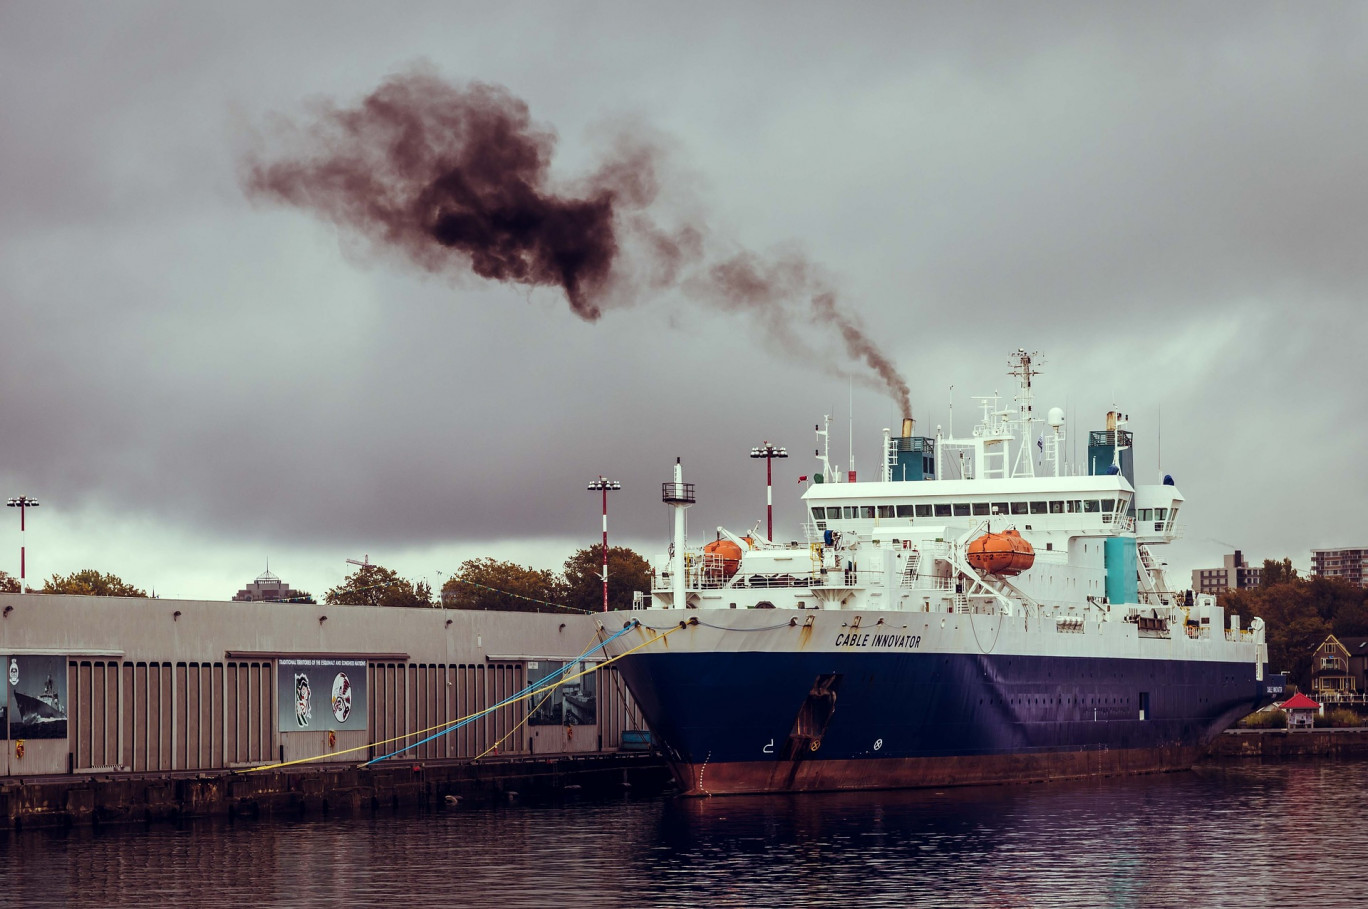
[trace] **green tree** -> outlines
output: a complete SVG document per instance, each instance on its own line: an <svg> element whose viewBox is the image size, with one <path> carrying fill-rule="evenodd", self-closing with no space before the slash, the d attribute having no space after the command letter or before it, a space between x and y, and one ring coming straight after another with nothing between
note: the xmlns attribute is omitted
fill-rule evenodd
<svg viewBox="0 0 1368 909"><path fill-rule="evenodd" d="M602 562L602 544L597 544L576 552L565 561L564 568L565 603L570 606L583 611L601 611L603 607ZM610 546L608 552L608 594L609 608L613 610L631 609L634 590L651 591L652 573L649 562L630 548Z"/></svg>
<svg viewBox="0 0 1368 909"><path fill-rule="evenodd" d="M1297 571L1293 566L1290 558L1286 558L1280 561L1270 559L1264 560L1260 586L1266 588L1288 583L1298 580Z"/></svg>
<svg viewBox="0 0 1368 909"><path fill-rule="evenodd" d="M55 574L44 582L43 587L35 592L46 594L68 594L94 596L147 598L147 593L111 574L103 574L94 569L85 569L63 576Z"/></svg>
<svg viewBox="0 0 1368 909"><path fill-rule="evenodd" d="M0 571L0 593L7 592L12 593L16 593L20 592L20 584L18 579L14 578L4 571Z"/></svg>
<svg viewBox="0 0 1368 909"><path fill-rule="evenodd" d="M399 607L434 607L430 584L421 581L416 584L399 576L396 572L378 565L369 564L360 567L345 579L340 585L329 590L325 596L325 602L334 605L357 605Z"/></svg>
<svg viewBox="0 0 1368 909"><path fill-rule="evenodd" d="M556 604L563 602L561 585L553 572L529 567L487 557L464 561L455 574L442 587L442 601L451 608L513 611L557 611Z"/></svg>

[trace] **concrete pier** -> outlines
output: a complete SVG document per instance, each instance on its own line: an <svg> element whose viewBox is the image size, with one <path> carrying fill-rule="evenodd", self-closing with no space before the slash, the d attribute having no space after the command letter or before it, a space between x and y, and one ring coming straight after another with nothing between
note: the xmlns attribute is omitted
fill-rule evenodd
<svg viewBox="0 0 1368 909"><path fill-rule="evenodd" d="M1368 728L1325 728L1319 729L1290 731L1283 729L1245 730L1239 729L1229 730L1217 737L1203 759L1220 762L1242 760L1286 761L1308 759L1357 759L1368 758Z"/></svg>
<svg viewBox="0 0 1368 909"><path fill-rule="evenodd" d="M432 765L413 763L365 768L329 765L248 773L78 774L50 777L11 778L0 783L0 828L15 830L49 827L161 822L208 817L256 819L346 816L388 811L422 809L449 810L565 797L569 792L591 797L658 794L671 784L664 762L645 754L606 754L571 757L508 757L487 761Z"/></svg>

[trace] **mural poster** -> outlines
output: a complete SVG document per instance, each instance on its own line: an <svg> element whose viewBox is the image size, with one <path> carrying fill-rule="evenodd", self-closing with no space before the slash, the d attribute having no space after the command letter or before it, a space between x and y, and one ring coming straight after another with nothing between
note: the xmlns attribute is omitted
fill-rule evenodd
<svg viewBox="0 0 1368 909"><path fill-rule="evenodd" d="M3 658L6 667L8 694L5 705L5 717L10 739L64 739L68 734L67 668L68 658L63 655L13 655ZM0 734L3 734L4 726L0 726Z"/></svg>
<svg viewBox="0 0 1368 909"><path fill-rule="evenodd" d="M529 718L529 725L553 726L592 725L596 723L596 673L589 673L546 692L534 695L529 702L535 708ZM568 664L562 661L540 660L528 662L528 682L535 690L562 678L570 678L592 667L590 662L572 662L562 675L557 673Z"/></svg>
<svg viewBox="0 0 1368 909"><path fill-rule="evenodd" d="M278 685L278 728L279 732L365 730L367 726L367 706L366 661L322 658L281 658L277 660Z"/></svg>

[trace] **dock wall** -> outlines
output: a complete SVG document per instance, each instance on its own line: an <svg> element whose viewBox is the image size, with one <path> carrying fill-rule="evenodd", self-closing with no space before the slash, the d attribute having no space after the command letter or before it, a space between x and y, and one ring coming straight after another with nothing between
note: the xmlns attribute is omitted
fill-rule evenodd
<svg viewBox="0 0 1368 909"><path fill-rule="evenodd" d="M75 774L56 777L14 777L0 781L0 830L174 821L210 817L233 819L339 817L398 810L445 810L581 796L594 797L659 793L669 782L669 773L663 762L648 754L600 754L536 758L526 756L439 763L406 762L363 768L352 765L328 765L246 772L144 774Z"/></svg>
<svg viewBox="0 0 1368 909"><path fill-rule="evenodd" d="M1321 729L1288 731L1281 729L1259 730L1229 730L1216 738L1204 759L1208 761L1231 761L1245 759L1271 761L1284 761L1306 759L1357 759L1368 758L1368 728L1329 728Z"/></svg>

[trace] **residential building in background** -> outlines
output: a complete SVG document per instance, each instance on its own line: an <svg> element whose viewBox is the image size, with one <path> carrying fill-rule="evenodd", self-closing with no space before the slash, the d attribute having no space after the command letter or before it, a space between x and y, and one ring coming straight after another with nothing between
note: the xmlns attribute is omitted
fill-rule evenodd
<svg viewBox="0 0 1368 909"><path fill-rule="evenodd" d="M1357 693L1356 681L1350 669L1350 653L1344 644L1331 634L1317 649L1313 655L1311 674L1312 697L1324 702L1354 700Z"/></svg>
<svg viewBox="0 0 1368 909"><path fill-rule="evenodd" d="M1311 577L1339 578L1360 587L1368 587L1368 548L1340 548L1336 549L1311 549Z"/></svg>
<svg viewBox="0 0 1368 909"><path fill-rule="evenodd" d="M1368 697L1368 637L1345 637L1340 639L1341 643L1348 655L1348 664L1349 672L1360 698Z"/></svg>
<svg viewBox="0 0 1368 909"><path fill-rule="evenodd" d="M236 594L231 600L242 602L284 601L306 596L303 592L291 589L288 584L273 574L268 569Z"/></svg>
<svg viewBox="0 0 1368 909"><path fill-rule="evenodd" d="M1235 550L1233 554L1224 556L1224 567L1207 569L1194 569L1192 573L1192 589L1199 594L1219 594L1231 589L1246 589L1260 586L1262 578L1262 567L1250 567L1245 560L1241 550Z"/></svg>

